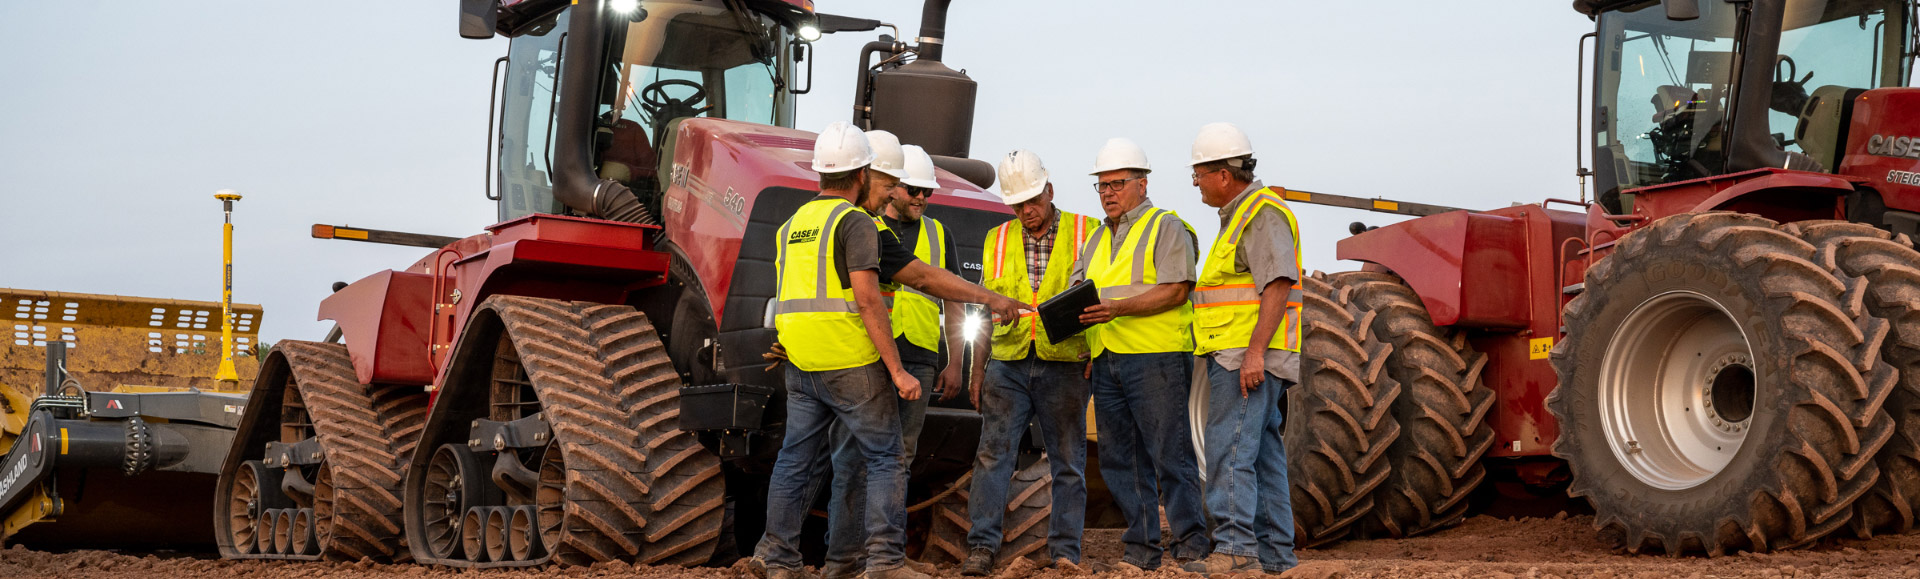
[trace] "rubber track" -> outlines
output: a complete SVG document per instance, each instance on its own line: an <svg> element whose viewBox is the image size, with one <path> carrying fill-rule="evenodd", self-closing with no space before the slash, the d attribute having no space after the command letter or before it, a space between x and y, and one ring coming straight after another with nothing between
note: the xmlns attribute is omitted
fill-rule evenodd
<svg viewBox="0 0 1920 579"><path fill-rule="evenodd" d="M1768 318L1776 314L1784 339L1803 345L1795 351L1757 354L1789 357L1791 395L1801 395L1787 413L1784 446L1760 451L1774 453L1766 469L1750 481L1751 495L1720 520L1664 520L1652 513L1624 507L1634 502L1616 489L1600 488L1597 475L1582 470L1607 463L1620 468L1606 446L1580 449L1568 430L1552 447L1553 454L1569 461L1573 476L1570 496L1588 497L1596 511L1595 526L1629 552L1663 552L1676 556L1696 549L1712 556L1739 550L1760 551L1804 547L1848 524L1854 502L1868 493L1880 475L1872 458L1893 434L1892 422L1881 406L1896 387L1896 371L1880 358L1880 343L1889 333L1888 323L1869 314L1865 304L1867 284L1862 279L1837 275L1815 263L1817 248L1770 220L1750 214L1715 212L1667 216L1623 237L1614 252L1587 269L1585 287L1563 310L1569 337L1555 346L1550 357L1562 384L1548 398L1548 407L1563 424L1569 424L1570 390L1598 387L1582 380L1573 356L1599 307L1594 304L1626 269L1649 260L1643 256L1657 247L1729 257L1752 281L1768 298ZM1604 458L1583 460L1583 452Z"/></svg>
<svg viewBox="0 0 1920 579"><path fill-rule="evenodd" d="M381 561L404 560L401 489L407 464L420 432L426 400L418 387L371 386L360 384L345 345L288 340L276 343L274 349L285 353L293 380L308 408L324 458L333 494L331 516L318 522L316 530L323 558L356 562L364 557Z"/></svg>
<svg viewBox="0 0 1920 579"><path fill-rule="evenodd" d="M1366 520L1362 533L1369 536L1404 537L1426 533L1460 523L1465 519L1469 495L1486 478L1482 459L1493 443L1493 433L1485 419L1494 402L1493 392L1481 381L1487 358L1470 347L1463 332L1435 326L1419 296L1399 278L1390 274L1369 272L1341 272L1328 277L1336 288L1350 291L1351 301L1373 317L1372 332L1394 347L1387 356L1386 371L1403 389L1392 407L1401 432L1388 451L1391 473L1386 483L1376 490L1374 516Z"/></svg>
<svg viewBox="0 0 1920 579"><path fill-rule="evenodd" d="M636 564L699 566L711 560L717 547L724 515L725 486L719 458L706 450L692 433L678 429L680 378L656 330L647 317L628 306L599 306L584 307L583 316L629 418L642 442L647 470L640 478L649 487L644 502L648 520L644 532L646 542Z"/></svg>
<svg viewBox="0 0 1920 579"><path fill-rule="evenodd" d="M1898 387L1888 395L1884 407L1894 421L1894 434L1874 458L1881 471L1877 484L1855 504L1855 515L1849 527L1858 538L1869 538L1877 533L1909 533L1915 529L1916 512L1920 512L1920 253L1905 234L1898 235L1864 224L1836 221L1791 223L1786 230L1815 245L1818 251L1816 263L1842 275L1866 279L1868 286L1865 303L1869 313L1890 322L1890 337L1882 343L1882 355L1899 373Z"/></svg>
<svg viewBox="0 0 1920 579"><path fill-rule="evenodd" d="M1285 443L1295 520L1302 533L1296 538L1301 547L1315 547L1344 539L1356 533L1355 524L1375 511L1374 491L1389 479L1390 467L1385 454L1400 434L1400 425L1390 412L1401 391L1398 383L1384 371L1393 346L1376 338L1371 327L1377 313L1362 310L1352 299L1353 288L1336 289L1321 272L1302 281L1305 289L1301 384L1289 392Z"/></svg>
<svg viewBox="0 0 1920 579"><path fill-rule="evenodd" d="M1038 461L1012 474L1007 512L1003 522L1003 543L995 559L997 565L1003 565L1021 556L1039 563L1048 563L1047 538L1050 530L1051 504L1051 467L1047 456L1042 455ZM969 553L967 538L971 525L968 509L970 486L961 489L934 505L933 522L924 557L930 562L962 563Z"/></svg>
<svg viewBox="0 0 1920 579"><path fill-rule="evenodd" d="M515 296L494 296L487 303L499 316L528 376L555 438L565 457L566 479L561 538L557 545L547 545L555 562L579 565L638 557L645 541L647 483L643 442L635 431L605 363L600 356L581 304Z"/></svg>

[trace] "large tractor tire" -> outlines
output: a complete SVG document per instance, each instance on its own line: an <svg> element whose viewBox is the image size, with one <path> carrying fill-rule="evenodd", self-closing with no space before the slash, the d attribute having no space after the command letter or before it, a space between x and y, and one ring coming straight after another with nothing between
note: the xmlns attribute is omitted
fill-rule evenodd
<svg viewBox="0 0 1920 579"><path fill-rule="evenodd" d="M1370 321L1372 335L1392 346L1385 363L1386 375L1399 384L1400 392L1391 409L1401 431L1387 451L1389 477L1374 493L1374 516L1366 519L1360 533L1370 536L1407 537L1455 525L1465 520L1469 495L1485 478L1484 456L1493 443L1492 430L1485 420L1495 396L1480 378L1487 359L1468 344L1464 331L1436 326L1417 293L1395 275L1371 272L1345 272L1329 276L1334 287L1345 292Z"/></svg>
<svg viewBox="0 0 1920 579"><path fill-rule="evenodd" d="M1390 470L1386 454L1400 434L1400 425L1390 412L1401 391L1399 384L1385 370L1393 347L1373 334L1372 322L1379 314L1361 309L1352 299L1353 289L1332 287L1323 273L1304 279L1304 322L1302 333L1301 383L1288 393L1285 431L1291 496L1299 546L1314 547L1338 541L1355 534L1357 524L1374 512L1374 492L1389 479Z"/></svg>
<svg viewBox="0 0 1920 579"><path fill-rule="evenodd" d="M1835 221L1788 224L1787 231L1797 234L1817 248L1816 263L1845 276L1862 278L1868 283L1864 302L1869 313L1890 323L1890 335L1881 345L1882 357L1899 372L1898 385L1888 396L1883 406L1894 421L1894 434L1874 458L1881 471L1877 484L1855 504L1854 520L1849 525L1857 538L1913 532L1920 509L1920 254L1906 235L1898 235L1864 224Z"/></svg>
<svg viewBox="0 0 1920 579"><path fill-rule="evenodd" d="M401 488L427 409L427 395L418 387L359 384L346 347L337 344L282 340L264 362L247 409L272 415L253 416L242 424L254 430L236 435L238 460L231 460L220 480L216 522L224 553L231 557L259 558L405 561L409 555L402 541ZM275 541L281 522L302 521L298 535ZM278 454L264 452L264 441L288 444ZM293 449L316 449L318 454L292 456Z"/></svg>
<svg viewBox="0 0 1920 579"><path fill-rule="evenodd" d="M715 458L677 428L679 379L648 319L631 308L498 295L479 307L449 361L452 365L422 442L447 451L418 459L406 489L408 534L419 542L416 552L424 562L468 567L528 566L552 562L580 565L616 560L687 565L704 563L711 557L720 529L723 486ZM471 490L449 494L455 472L470 471L460 454L468 452L489 477L463 485ZM491 441L473 429L502 429Z"/></svg>
<svg viewBox="0 0 1920 579"><path fill-rule="evenodd" d="M1629 552L1722 553L1803 547L1848 524L1856 501L1870 493L1881 473L1873 458L1895 431L1881 404L1896 388L1897 372L1880 357L1890 326L1866 308L1867 283L1820 265L1818 248L1770 220L1747 214L1717 212L1668 216L1622 238L1615 251L1587 269L1583 291L1563 310L1568 335L1550 354L1560 383L1547 401L1562 430L1552 452L1568 462L1572 475L1570 494L1588 498L1601 533Z"/></svg>
<svg viewBox="0 0 1920 579"><path fill-rule="evenodd" d="M1051 513L1051 466L1045 455L1030 465L1013 473L1003 525L1003 541L995 560L997 565L1004 565L1021 556L1042 564L1048 562L1047 540ZM969 553L967 538L971 525L968 511L970 499L970 477L958 482L961 486L932 506L934 510L932 529L922 558L932 563L959 563L964 561Z"/></svg>

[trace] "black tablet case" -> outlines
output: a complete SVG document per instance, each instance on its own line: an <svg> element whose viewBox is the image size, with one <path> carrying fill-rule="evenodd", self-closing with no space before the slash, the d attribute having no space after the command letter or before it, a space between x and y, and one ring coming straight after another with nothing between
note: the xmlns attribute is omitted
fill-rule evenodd
<svg viewBox="0 0 1920 579"><path fill-rule="evenodd" d="M1079 322L1079 318L1086 308L1100 303L1098 289L1093 283L1084 281L1073 286L1040 304L1038 314L1039 319L1045 328L1049 340L1054 343L1059 343L1088 329L1090 325Z"/></svg>

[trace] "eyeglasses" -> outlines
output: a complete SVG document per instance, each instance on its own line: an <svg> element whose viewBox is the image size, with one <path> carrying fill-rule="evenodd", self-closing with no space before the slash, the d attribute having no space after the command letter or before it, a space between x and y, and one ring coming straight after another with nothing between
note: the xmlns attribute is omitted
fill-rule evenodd
<svg viewBox="0 0 1920 579"><path fill-rule="evenodd" d="M1144 178L1142 177L1131 177L1101 182L1097 182L1093 185L1097 192L1114 191L1118 191L1129 182Z"/></svg>
<svg viewBox="0 0 1920 579"><path fill-rule="evenodd" d="M909 196L916 197L929 197L933 193L933 189L920 187L908 186L907 185L906 190Z"/></svg>
<svg viewBox="0 0 1920 579"><path fill-rule="evenodd" d="M1196 181L1203 176L1213 173L1225 171L1227 169L1215 169L1213 170L1197 170L1192 173L1192 179Z"/></svg>

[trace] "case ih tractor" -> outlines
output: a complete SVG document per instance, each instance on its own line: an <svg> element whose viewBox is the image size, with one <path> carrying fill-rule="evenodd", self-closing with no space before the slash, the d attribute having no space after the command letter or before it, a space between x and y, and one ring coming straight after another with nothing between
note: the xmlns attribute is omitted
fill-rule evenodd
<svg viewBox="0 0 1920 579"><path fill-rule="evenodd" d="M340 286L318 309L345 343L284 341L264 360L219 483L215 520L222 555L236 558L409 560L456 566L510 566L626 560L649 564L728 562L761 536L766 479L781 439L784 404L782 372L762 358L773 340L775 230L816 192L817 175L807 169L814 135L792 129L795 95L806 92L809 39L823 32L875 29L879 22L814 13L811 0L479 1L462 2L462 36L511 36L509 54L497 61L490 197L498 200L500 223L462 239L316 226L315 235L433 247L418 262ZM939 62L947 2L930 1L916 47L884 37L863 50L857 121L926 148L944 170L929 214L947 223L966 256L977 255L986 230L1010 216L982 187L991 181L992 167L967 158L975 84ZM913 467L913 496L944 498L946 511L965 512L953 488L971 462L980 422L972 410L933 408ZM1038 549L1045 525L1008 531L1015 549ZM1025 508L1044 520L1046 492Z"/></svg>
<svg viewBox="0 0 1920 579"><path fill-rule="evenodd" d="M1318 450L1294 458L1328 464L1295 490L1307 536L1323 540L1355 535L1418 533L1461 520L1468 493L1492 478L1508 488L1565 486L1591 503L1600 532L1631 552L1720 553L1800 547L1843 529L1862 536L1912 531L1920 493L1920 259L1911 239L1920 219L1920 90L1905 88L1916 46L1915 6L1900 0L1579 0L1574 7L1597 21L1589 132L1597 203L1550 201L1486 211L1452 211L1373 229L1360 224L1337 246L1339 258L1366 262L1365 269L1311 279L1308 380L1306 417L1331 425Z"/></svg>

